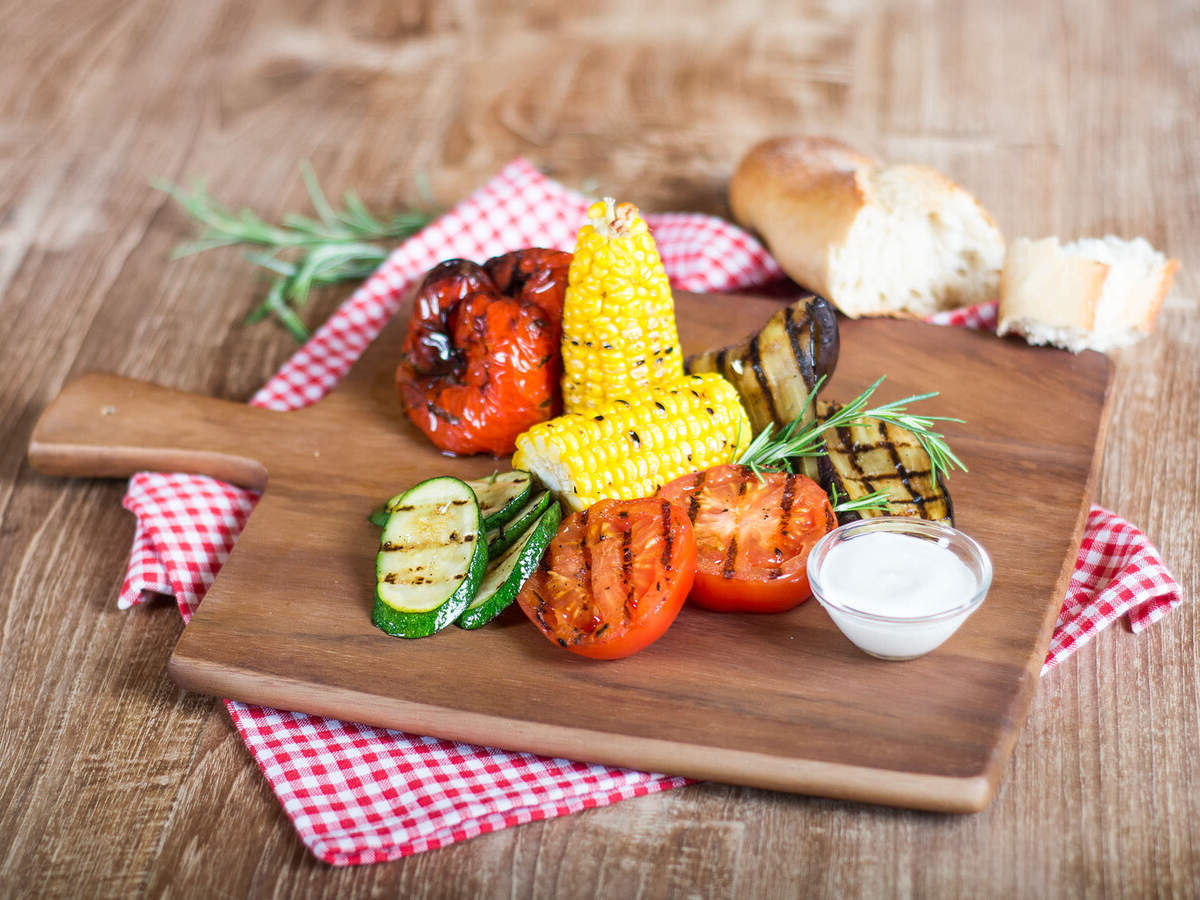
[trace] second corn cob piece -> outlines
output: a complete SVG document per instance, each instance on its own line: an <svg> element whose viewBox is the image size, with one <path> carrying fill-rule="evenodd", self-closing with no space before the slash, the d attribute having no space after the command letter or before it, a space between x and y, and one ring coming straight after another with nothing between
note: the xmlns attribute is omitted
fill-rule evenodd
<svg viewBox="0 0 1200 900"><path fill-rule="evenodd" d="M680 377L669 385L641 390L628 399L617 399L586 414L567 414L536 425L517 437L513 468L531 471L572 510L583 509L602 499L630 499L650 496L670 480L690 472L733 461L746 449L752 437L750 422L734 387L714 372Z"/></svg>
<svg viewBox="0 0 1200 900"><path fill-rule="evenodd" d="M671 289L656 246L646 224L633 204L606 198L588 208L589 222L580 229L570 270L563 311L563 398L566 413L584 413L618 397L628 397L647 387L669 383L683 374Z"/></svg>

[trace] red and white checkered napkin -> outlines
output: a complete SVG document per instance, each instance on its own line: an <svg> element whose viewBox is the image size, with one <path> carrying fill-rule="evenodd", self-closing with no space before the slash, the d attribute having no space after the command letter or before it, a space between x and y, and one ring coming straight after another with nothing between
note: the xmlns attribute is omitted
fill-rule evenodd
<svg viewBox="0 0 1200 900"><path fill-rule="evenodd" d="M320 860L339 865L391 860L513 825L556 816L685 784L685 779L471 746L351 723L226 701L232 719L306 845ZM255 405L284 410L308 405L328 392L389 319L410 287L434 264L449 257L484 258L529 245L572 250L575 232L584 219L587 199L544 177L524 160L516 160L467 200L401 246L254 398ZM132 478L124 503L138 518L130 569L121 591L120 606L126 608L156 593L174 594L185 620L189 619L227 556L258 498L255 494L203 477L142 473ZM1136 632L1182 601L1180 591L1143 534L1116 516L1093 506L1080 557L1046 663L1047 670L1087 641L1093 634L1127 611ZM782 273L760 243L726 222L702 215L668 214L647 217L674 287L697 292L758 288L780 281ZM994 305L942 316L941 323L995 328Z"/></svg>

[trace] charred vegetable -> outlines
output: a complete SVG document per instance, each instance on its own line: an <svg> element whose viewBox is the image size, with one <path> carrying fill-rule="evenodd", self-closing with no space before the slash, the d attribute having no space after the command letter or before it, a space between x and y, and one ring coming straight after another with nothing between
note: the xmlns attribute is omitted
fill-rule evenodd
<svg viewBox="0 0 1200 900"><path fill-rule="evenodd" d="M869 407L868 402L883 381L883 376L847 404L811 403L782 430L770 425L758 434L737 461L755 471L790 470L795 463L815 462L821 484L829 492L839 518L845 521L867 515L903 515L952 522L950 502L943 480L951 468L967 469L934 426L939 422L963 422L956 418L910 412L908 404L937 396L936 392L915 395ZM816 421L802 424L811 415Z"/></svg>
<svg viewBox="0 0 1200 900"><path fill-rule="evenodd" d="M533 482L531 474L520 470L498 472L489 477L466 482L472 489L476 496L485 529L490 531L503 525L519 513L532 494ZM405 497L403 491L371 511L367 519L377 526L384 527L388 517Z"/></svg>
<svg viewBox="0 0 1200 900"><path fill-rule="evenodd" d="M476 497L470 486L456 478L445 476L425 480L404 493L386 521L377 558L377 579L372 615L373 623L388 634L409 638L429 636L458 618L474 598L487 566L487 551L483 541L483 524Z"/></svg>
<svg viewBox="0 0 1200 900"><path fill-rule="evenodd" d="M776 312L761 330L742 343L696 355L687 360L688 372L718 372L737 387L756 433L770 424L783 425L792 421L804 408L809 396L823 375L827 380L835 370L839 349L838 326L833 307L822 297L808 296Z"/></svg>
<svg viewBox="0 0 1200 900"><path fill-rule="evenodd" d="M510 519L487 530L485 537L488 549L489 559L494 560L508 550L539 518L553 502L549 491L539 491L518 509Z"/></svg>
<svg viewBox="0 0 1200 900"><path fill-rule="evenodd" d="M885 515L907 516L953 524L952 504L944 479L935 471L929 454L912 432L896 424L873 418L865 418L855 423L828 428L823 432L827 455L819 458L820 483L831 495L853 501L879 491L887 493L886 507L838 513L842 523L865 517ZM842 407L830 402L818 401L818 420L824 423L839 413Z"/></svg>
<svg viewBox="0 0 1200 900"><path fill-rule="evenodd" d="M576 654L597 659L619 659L633 654L659 638L675 620L692 586L696 570L697 548L694 531L685 513L664 499L604 500L567 516L538 565L516 598L523 611L549 641Z"/></svg>
<svg viewBox="0 0 1200 900"><path fill-rule="evenodd" d="M781 427L801 417L801 425L813 422L814 407L808 402L822 379L829 379L835 368L839 351L838 325L834 309L824 298L813 295L797 301L775 313L761 330L742 343L690 357L687 361L688 372L718 372L735 386L748 413L753 430L758 434L769 425ZM815 463L806 460L802 465L805 474L815 478L817 474Z"/></svg>
<svg viewBox="0 0 1200 900"><path fill-rule="evenodd" d="M665 485L658 495L675 505L691 521L697 544L696 576L688 601L716 612L779 613L797 606L811 595L807 572L808 552L837 522L828 497L817 483L803 475L778 472L757 472L743 465L721 465L683 476Z"/></svg>
<svg viewBox="0 0 1200 900"><path fill-rule="evenodd" d="M516 543L503 553L491 558L476 595L455 623L463 629L475 629L487 624L514 601L524 583L537 566L550 542L557 532L560 522L561 511L558 503L550 503Z"/></svg>
<svg viewBox="0 0 1200 900"><path fill-rule="evenodd" d="M525 249L492 259L483 266L462 259L440 263L427 276L417 294L396 377L397 390L410 420L443 451L462 455L486 452L498 456L512 452L516 434L556 414L559 401L561 314L571 255L557 250Z"/></svg>

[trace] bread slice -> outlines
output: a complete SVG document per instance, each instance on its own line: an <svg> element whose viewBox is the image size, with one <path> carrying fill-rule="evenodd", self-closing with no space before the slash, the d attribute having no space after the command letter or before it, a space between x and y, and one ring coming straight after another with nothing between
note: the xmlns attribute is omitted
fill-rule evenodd
<svg viewBox="0 0 1200 900"><path fill-rule="evenodd" d="M970 194L933 169L917 165L882 165L846 145L828 138L791 137L768 140L752 148L739 165L730 184L730 203L736 221L758 232L782 267L797 283L826 297L848 316L885 315L923 317L942 310L996 299L1005 241L991 218Z"/></svg>
<svg viewBox="0 0 1200 900"><path fill-rule="evenodd" d="M1085 238L1063 245L1054 237L1034 241L1023 237L1013 241L1006 256L1001 283L998 334L1017 333L1033 344L1051 344L1077 352L1087 348L1103 352L1135 342L1152 332L1157 313L1172 283L1179 262L1156 251L1145 239L1123 240L1112 235L1101 238Z"/></svg>

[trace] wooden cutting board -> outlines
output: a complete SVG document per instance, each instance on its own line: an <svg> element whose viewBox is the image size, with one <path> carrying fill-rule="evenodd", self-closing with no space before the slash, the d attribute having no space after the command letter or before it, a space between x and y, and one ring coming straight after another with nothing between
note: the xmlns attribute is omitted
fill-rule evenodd
<svg viewBox="0 0 1200 900"><path fill-rule="evenodd" d="M927 411L967 419L944 430L971 472L954 474L950 483L959 527L983 542L994 560L995 580L985 604L944 646L917 661L885 663L862 654L841 635L815 600L779 616L723 615L686 608L663 639L627 661L596 662L562 652L541 637L515 606L482 631L449 630L413 642L386 636L369 623L377 532L365 519L371 507L405 486L431 474L485 475L506 461L442 457L405 419L393 395L392 376L407 313L400 313L328 398L300 412L272 412L107 375L86 375L70 385L39 420L28 452L35 467L52 474L125 476L142 469L198 472L265 491L239 542L173 653L169 671L183 687L236 699L481 744L781 790L942 811L979 811L993 796L1029 704L1078 547L1106 418L1110 363L1099 353L1071 354L959 329L888 320L842 320L841 361L825 396L847 400L881 374L888 376L879 399L938 389ZM678 296L680 335L686 352L720 345L760 327L780 301L742 296Z"/></svg>

